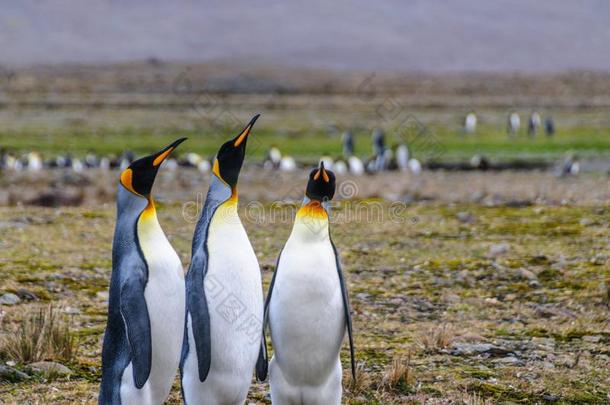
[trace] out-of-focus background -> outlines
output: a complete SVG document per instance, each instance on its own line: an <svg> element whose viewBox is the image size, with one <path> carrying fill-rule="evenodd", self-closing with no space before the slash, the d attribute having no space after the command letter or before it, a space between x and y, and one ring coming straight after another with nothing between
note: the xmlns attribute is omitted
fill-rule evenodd
<svg viewBox="0 0 610 405"><path fill-rule="evenodd" d="M340 248L352 297L361 379L345 382L348 403L484 403L493 401L602 403L610 401L610 331L607 320L610 278L608 221L610 196L610 4L603 1L427 1L249 2L28 0L3 2L0 17L0 285L0 395L5 403L94 401L99 380L100 339L104 331L116 186L119 172L133 160L185 135L189 137L159 174L155 190L161 223L186 266L190 259L190 236L209 182L211 162L219 145L237 133L254 113L262 113L251 138L239 188L243 220L260 259L266 286L277 256L290 230L292 209L301 200L308 171L322 159L339 177L333 234ZM265 384L256 384L250 400L268 402ZM179 401L179 389L175 389L170 401Z"/></svg>

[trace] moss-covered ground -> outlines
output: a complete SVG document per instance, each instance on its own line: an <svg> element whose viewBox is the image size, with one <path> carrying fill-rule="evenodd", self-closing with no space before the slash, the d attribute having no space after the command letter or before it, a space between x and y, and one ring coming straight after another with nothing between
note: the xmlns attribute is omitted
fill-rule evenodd
<svg viewBox="0 0 610 405"><path fill-rule="evenodd" d="M363 377L359 385L346 391L346 403L533 403L608 403L610 399L610 318L609 314L610 258L610 209L606 206L570 206L488 207L474 203L416 203L399 209L381 201L381 215L361 216L368 201L350 201L336 206L332 235L340 251L351 296L358 361ZM75 374L49 381L37 375L23 382L0 382L1 403L88 403L96 400L100 374L101 339L105 325L107 291L111 268L110 250L115 214L112 204L92 207L62 208L13 207L0 209L0 293L26 289L38 299L1 307L3 334L13 330L29 308L50 303L63 308L79 338L77 358L67 365ZM277 255L290 232L290 221L244 221L261 265L265 288L269 284ZM159 220L186 267L189 261L193 223L183 219L181 203L168 203L158 206ZM409 356L409 378L389 388L381 383L394 359ZM253 384L250 395L251 402L267 402L267 384ZM169 403L179 403L179 391L176 384ZM343 360L347 378L347 351L344 345Z"/></svg>

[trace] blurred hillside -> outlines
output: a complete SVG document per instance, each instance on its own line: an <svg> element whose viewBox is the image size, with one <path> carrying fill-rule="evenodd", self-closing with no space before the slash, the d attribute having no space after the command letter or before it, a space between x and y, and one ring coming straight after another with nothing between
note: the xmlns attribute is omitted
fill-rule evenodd
<svg viewBox="0 0 610 405"><path fill-rule="evenodd" d="M122 104L126 105L146 103L175 104L192 103L186 96L200 94L235 94L288 96L299 95L330 95L345 96L353 101L366 101L379 95L398 96L405 105L428 107L448 106L468 108L479 105L488 107L559 106L575 108L610 106L610 73L583 71L555 73L417 73L349 72L319 69L269 67L265 65L236 66L219 62L202 64L170 63L155 58L144 61L116 64L75 64L41 65L19 68L0 67L0 101L2 105L32 103L68 105L72 103Z"/></svg>
<svg viewBox="0 0 610 405"><path fill-rule="evenodd" d="M276 0L223 2L216 0L193 1L183 0L169 2L134 0L120 2L101 0L83 2L72 0L3 0L0 16L0 46L2 63L13 65L72 62L81 63L116 62L152 58L201 62L224 60L241 66L256 63L277 66L385 71L513 71L544 72L577 69L610 71L610 55L607 51L610 38L609 24L610 4L602 0L544 0L535 2L528 0L464 0L457 2L442 0L415 1L385 0L370 2L359 0L292 2Z"/></svg>

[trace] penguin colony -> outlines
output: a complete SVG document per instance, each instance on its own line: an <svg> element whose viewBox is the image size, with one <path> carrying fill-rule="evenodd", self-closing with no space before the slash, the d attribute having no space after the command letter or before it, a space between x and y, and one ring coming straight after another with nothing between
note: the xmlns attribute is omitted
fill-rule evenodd
<svg viewBox="0 0 610 405"><path fill-rule="evenodd" d="M326 155L321 157L327 170L331 170L340 175L350 174L354 176L379 173L387 171L398 171L414 175L421 174L423 166L404 141L387 147L384 130L375 129L371 135L372 154L363 160L355 155L355 137L351 131L344 132L341 138L342 154L336 158ZM27 171L34 172L46 169L58 169L71 170L78 173L90 169L100 169L105 170L116 169L125 170L135 159L134 153L128 150L119 156L113 155L99 156L89 152L84 158L76 158L69 154L59 155L52 159L44 160L41 154L35 151L31 151L22 155L17 155L0 147L0 171ZM169 157L164 164L164 170L174 171L181 167L194 168L203 173L211 173L215 157L209 158L194 152L188 152L177 158ZM258 163L267 170L274 170L284 172L292 172L308 164L300 163L292 156L283 154L277 146L271 146L263 161ZM549 116L544 119L536 110L532 110L527 121L526 133L530 138L534 138L542 131L550 138L554 136L556 129L553 117ZM512 138L521 132L521 118L517 112L511 111L507 118L506 132ZM477 132L478 116L473 110L464 116L462 134L473 135ZM564 171L564 175L577 175L579 170ZM471 158L472 162L486 157L476 154ZM470 168L486 170L484 165L480 167L471 164ZM561 166L566 163L560 160L556 166Z"/></svg>
<svg viewBox="0 0 610 405"><path fill-rule="evenodd" d="M222 145L213 161L211 180L204 207L193 236L191 263L185 277L180 259L166 237L157 219L152 190L157 171L185 138L179 139L156 153L131 162L123 168L119 180L117 200L117 219L113 243L108 318L102 349L102 380L98 399L100 404L162 404L168 397L177 371L180 370L183 401L187 404L244 404L254 371L260 381L266 380L268 375L273 404L340 404L342 395L342 370L340 351L346 333L349 341L351 371L355 378L355 361L351 315L347 287L343 275L338 252L331 238L329 222L331 200L335 192L335 174L322 162L310 173L302 206L296 216L292 232L279 256L276 269L265 302L258 261L237 212L239 174L245 157L248 138L257 119L257 114L239 134ZM269 365L265 332L266 327L270 328L274 355Z"/></svg>

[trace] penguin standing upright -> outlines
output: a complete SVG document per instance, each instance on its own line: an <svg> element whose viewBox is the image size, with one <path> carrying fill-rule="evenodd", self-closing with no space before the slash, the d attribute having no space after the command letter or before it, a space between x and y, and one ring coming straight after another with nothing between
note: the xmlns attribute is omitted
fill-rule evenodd
<svg viewBox="0 0 610 405"><path fill-rule="evenodd" d="M348 130L343 133L342 138L342 150L343 156L346 160L347 159L354 154L354 138L352 132Z"/></svg>
<svg viewBox="0 0 610 405"><path fill-rule="evenodd" d="M340 404L342 393L342 368L340 360L340 349L347 328L350 346L352 374L356 373L355 366L351 319L347 288L343 276L338 253L330 237L329 222L329 201L335 193L335 175L321 164L310 173L303 204L297 213L292 232L281 253L266 300L265 317L270 326L274 354L269 367L272 404Z"/></svg>
<svg viewBox="0 0 610 405"><path fill-rule="evenodd" d="M243 404L246 398L258 356L267 357L262 343L263 299L262 284L258 261L237 212L237 181L244 160L248 136L258 116L257 114L238 136L222 145L214 161L211 182L202 214L197 224L192 245L192 261L186 277L186 293L187 309L183 352L181 362L182 388L184 401L188 404Z"/></svg>
<svg viewBox="0 0 610 405"><path fill-rule="evenodd" d="M185 138L181 138L161 151L133 162L121 173L117 199L117 221L114 236L112 258L113 266L109 294L108 321L104 337L102 353L102 379L99 397L99 404L162 404L169 394L179 363L182 344L182 335L175 332L183 329L185 311L184 274L179 257L168 241L158 222L151 191L159 166Z"/></svg>
<svg viewBox="0 0 610 405"><path fill-rule="evenodd" d="M372 137L374 160L374 171L379 172L385 170L387 162L386 157L385 134L379 127L373 131Z"/></svg>
<svg viewBox="0 0 610 405"><path fill-rule="evenodd" d="M470 134L474 134L476 130L477 122L477 117L474 111L470 111L466 116L464 122L464 129L465 133Z"/></svg>

